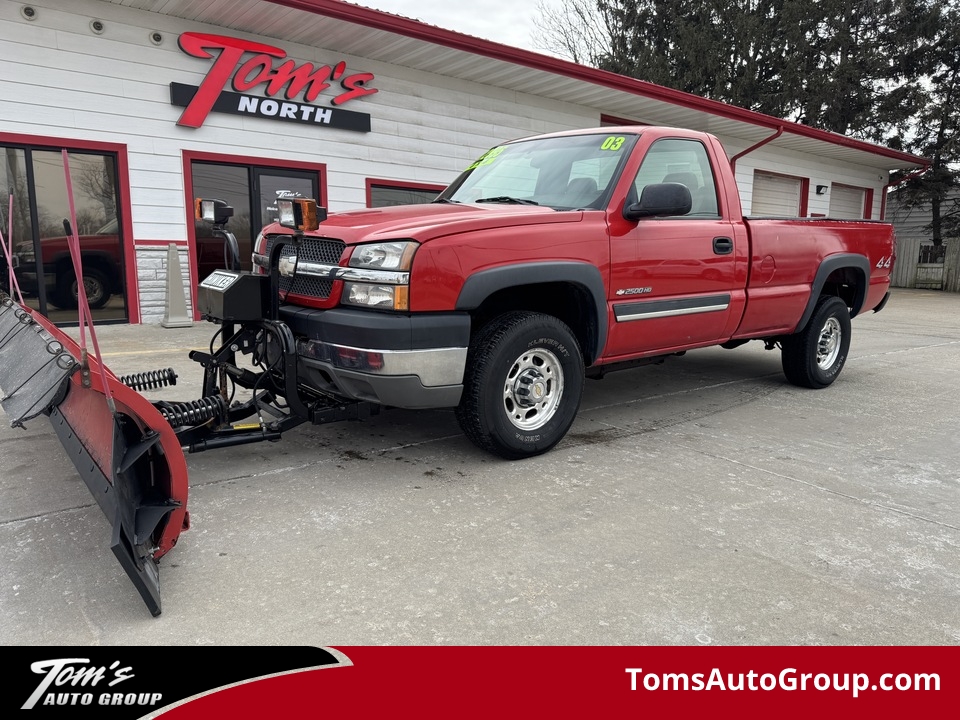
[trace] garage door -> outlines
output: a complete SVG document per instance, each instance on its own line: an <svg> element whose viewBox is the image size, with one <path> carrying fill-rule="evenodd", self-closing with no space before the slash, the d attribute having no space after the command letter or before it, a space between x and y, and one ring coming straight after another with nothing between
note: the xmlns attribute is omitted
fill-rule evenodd
<svg viewBox="0 0 960 720"><path fill-rule="evenodd" d="M754 177L752 201L750 214L754 216L766 216L797 217L800 213L802 180L798 178L772 174L759 171L754 171Z"/></svg>
<svg viewBox="0 0 960 720"><path fill-rule="evenodd" d="M831 188L831 193L829 207L829 214L830 218L849 219L860 219L864 217L865 195L865 189L833 184Z"/></svg>

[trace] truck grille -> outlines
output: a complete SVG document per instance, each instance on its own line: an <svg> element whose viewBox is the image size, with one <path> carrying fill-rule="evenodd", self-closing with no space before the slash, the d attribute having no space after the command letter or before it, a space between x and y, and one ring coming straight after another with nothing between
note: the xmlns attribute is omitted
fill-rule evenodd
<svg viewBox="0 0 960 720"><path fill-rule="evenodd" d="M281 257L289 257L298 254L301 260L334 265L338 265L345 246L344 241L306 237L302 241L298 249L292 245L285 245L281 252ZM282 294L291 293L311 297L327 299L332 291L333 281L328 279L304 276L292 278L280 277L280 290ZM264 254L270 255L276 236L269 236Z"/></svg>

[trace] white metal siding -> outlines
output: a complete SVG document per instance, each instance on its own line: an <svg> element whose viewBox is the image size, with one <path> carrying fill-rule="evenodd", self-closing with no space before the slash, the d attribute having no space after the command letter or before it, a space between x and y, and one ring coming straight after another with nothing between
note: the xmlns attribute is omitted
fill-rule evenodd
<svg viewBox="0 0 960 720"><path fill-rule="evenodd" d="M756 170L754 174L752 205L751 214L757 216L779 216L794 217L799 216L802 184L800 178L785 177Z"/></svg>
<svg viewBox="0 0 960 720"><path fill-rule="evenodd" d="M862 219L864 215L865 193L863 189L833 184L830 190L829 217L843 219Z"/></svg>

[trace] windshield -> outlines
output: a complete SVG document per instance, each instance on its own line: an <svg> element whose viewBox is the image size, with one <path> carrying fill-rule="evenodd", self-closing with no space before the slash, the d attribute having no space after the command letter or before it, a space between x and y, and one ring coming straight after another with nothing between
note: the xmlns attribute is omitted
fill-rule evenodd
<svg viewBox="0 0 960 720"><path fill-rule="evenodd" d="M118 234L118 219L115 217L97 230L92 234L99 235L114 235Z"/></svg>
<svg viewBox="0 0 960 720"><path fill-rule="evenodd" d="M439 202L524 204L547 206L557 210L601 208L606 203L610 190L623 162L636 142L638 135L600 133L564 136L517 141L492 148L466 169L439 198Z"/></svg>

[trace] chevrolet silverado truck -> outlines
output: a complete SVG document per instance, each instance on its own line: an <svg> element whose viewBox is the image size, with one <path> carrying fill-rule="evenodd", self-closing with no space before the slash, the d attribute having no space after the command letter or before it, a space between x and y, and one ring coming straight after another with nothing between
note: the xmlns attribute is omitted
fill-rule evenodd
<svg viewBox="0 0 960 720"><path fill-rule="evenodd" d="M253 271L241 272L236 239L226 226L233 211L224 201L197 198L195 215L211 224L225 267L208 273L196 288L197 308L217 328L208 351L189 352L204 369L200 398L179 402L149 400L139 392L177 383L172 368L118 377L103 364L83 292L75 294L90 332L92 352L38 312L0 292L0 405L16 427L44 414L112 527L111 549L154 616L161 612L158 562L189 526L186 451L195 452L278 439L304 421L317 424L365 417L384 408L452 408L464 433L478 446L507 460L543 454L562 440L577 415L585 380L715 344L732 349L753 339L780 350L786 380L802 387L823 388L834 382L848 359L852 316L884 307L896 245L891 225L872 221L743 217L732 169L718 140L707 134L661 127L610 127L530 137L498 145L473 162L433 203L331 214L307 198L277 200L280 222L266 226L254 244ZM83 250L74 245L70 263L84 264Z"/></svg>
<svg viewBox="0 0 960 720"><path fill-rule="evenodd" d="M576 417L585 380L707 346L733 348L754 339L781 351L785 379L798 386L822 389L835 381L848 359L852 316L884 307L896 246L892 225L878 221L744 217L731 165L720 142L710 134L673 128L623 126L561 132L510 141L486 151L430 204L333 213L308 228L290 223L267 225L254 243L254 274L275 274L264 311L289 329L297 357L283 369L273 353L265 367L287 375L286 388L309 404L310 394L395 408L453 408L462 432L479 447L509 460L545 453L562 439ZM242 318L209 299L227 282L222 277L200 283L200 311L215 320Z"/></svg>

